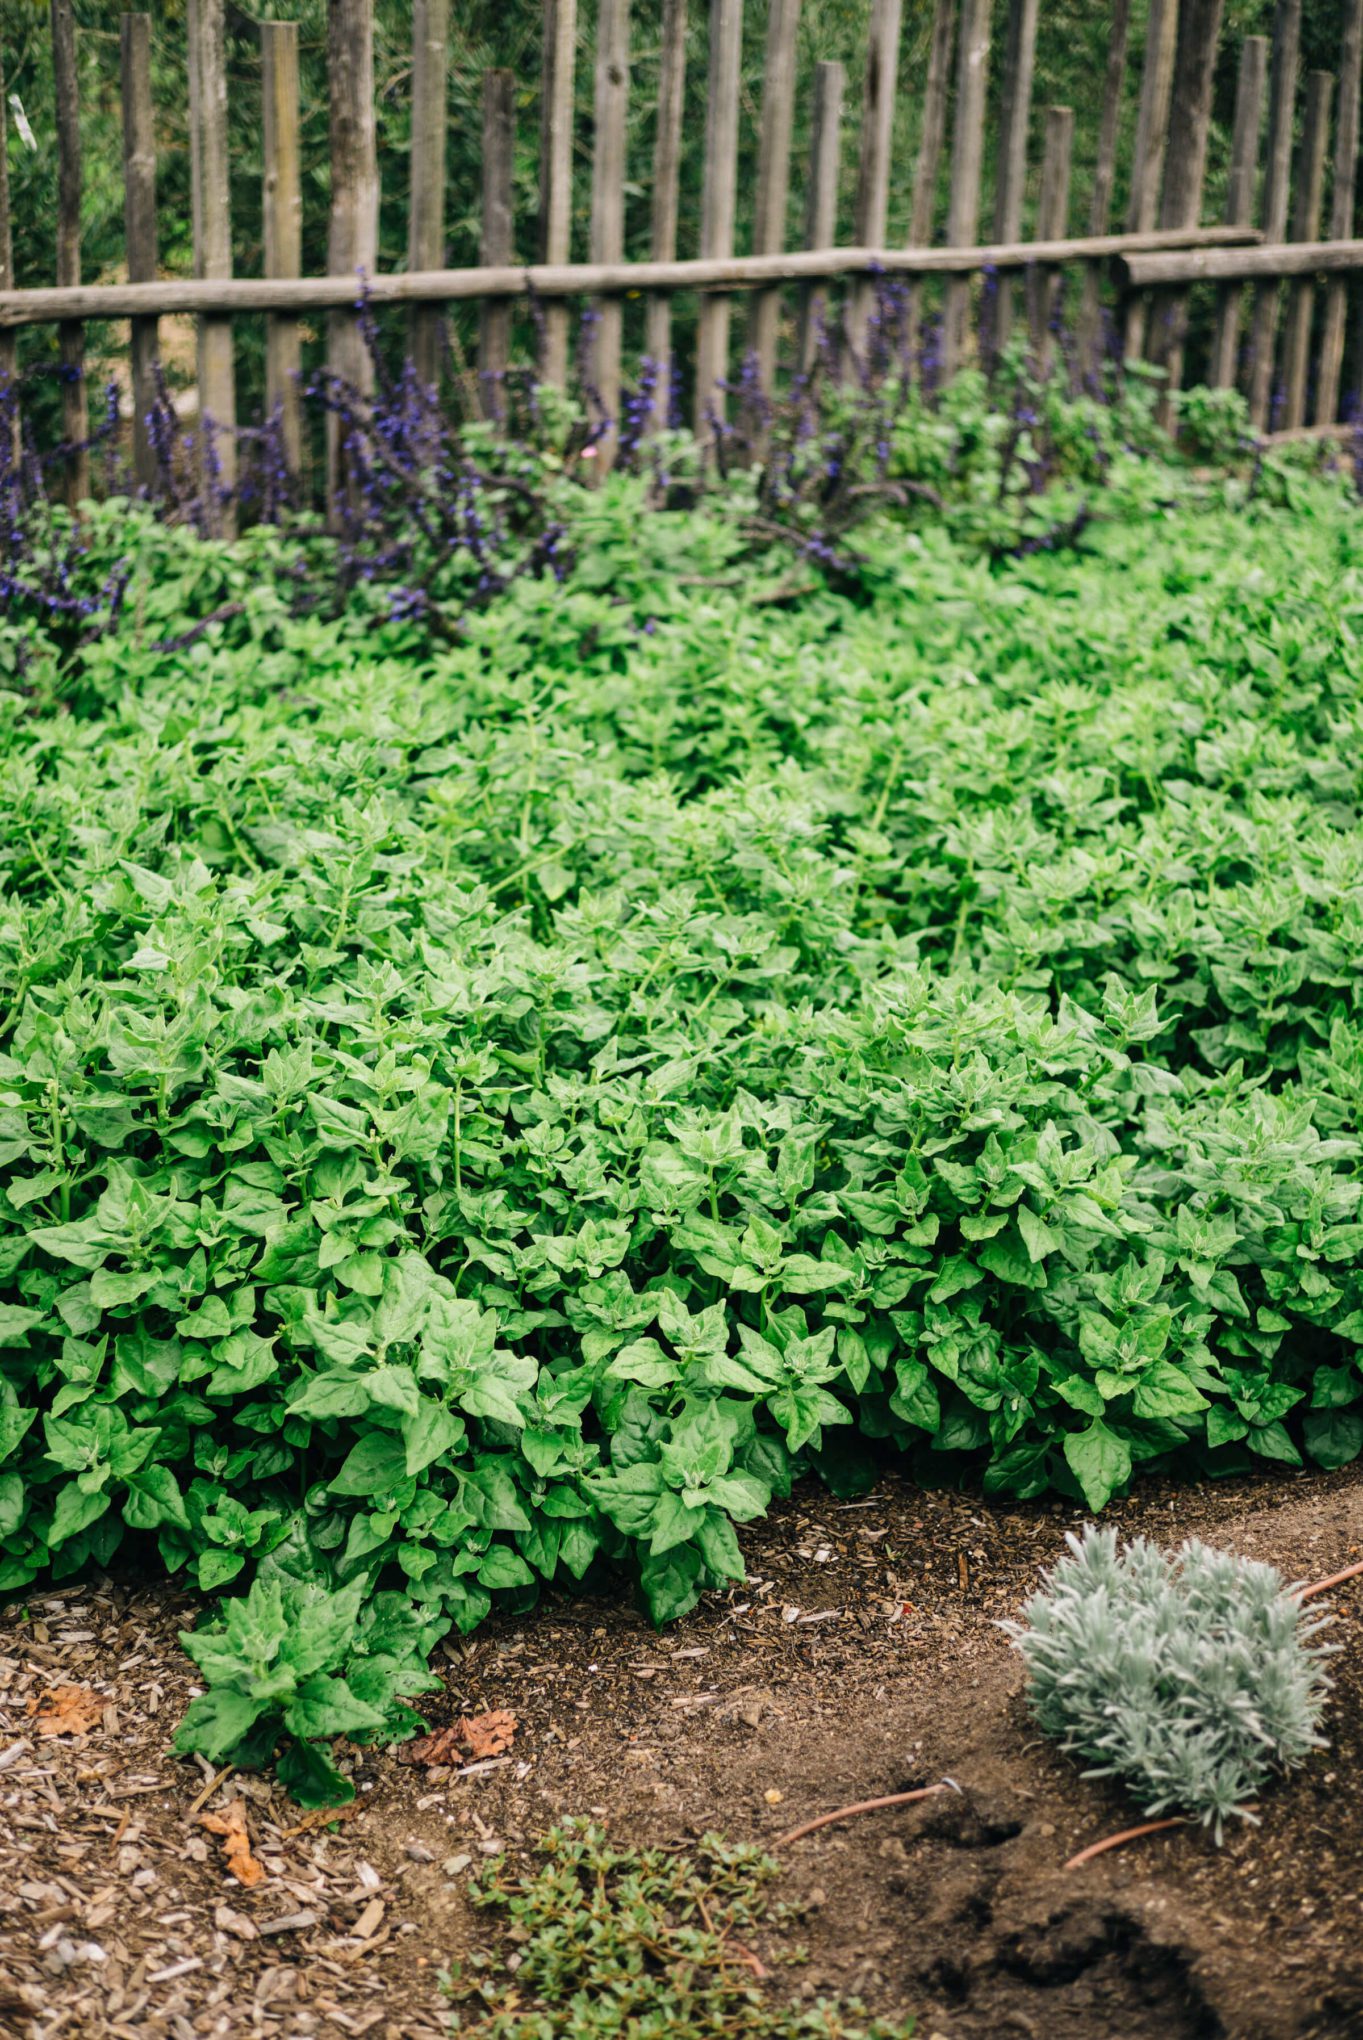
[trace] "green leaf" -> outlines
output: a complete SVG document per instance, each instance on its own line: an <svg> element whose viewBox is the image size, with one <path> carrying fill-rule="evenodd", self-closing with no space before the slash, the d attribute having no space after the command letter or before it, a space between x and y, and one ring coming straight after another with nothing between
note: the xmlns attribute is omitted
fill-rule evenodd
<svg viewBox="0 0 1363 2040"><path fill-rule="evenodd" d="M1080 1488L1089 1507L1095 1511L1101 1510L1116 1492L1125 1488L1132 1474L1132 1455L1127 1442L1098 1417L1083 1432L1066 1432L1063 1445L1065 1459Z"/></svg>

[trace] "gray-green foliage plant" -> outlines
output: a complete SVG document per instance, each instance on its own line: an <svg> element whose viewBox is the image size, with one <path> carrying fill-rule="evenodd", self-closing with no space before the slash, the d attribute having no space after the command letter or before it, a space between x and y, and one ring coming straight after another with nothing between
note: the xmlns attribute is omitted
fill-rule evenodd
<svg viewBox="0 0 1363 2040"><path fill-rule="evenodd" d="M1273 1567L1189 1541L1172 1555L1139 1538L1119 1549L1117 1533L1089 1525L1047 1577L1045 1587L1026 1604L1021 1622L1003 1623L1027 1667L1030 1707L1042 1729L1068 1751L1092 1760L1086 1776L1117 1778L1130 1788L1150 1815L1182 1812L1212 1828L1219 1842L1231 1816L1254 1818L1248 1804L1275 1773L1291 1769L1325 1744L1319 1731L1329 1685L1323 1666L1329 1649L1316 1640L1332 1618L1302 1604Z"/></svg>
<svg viewBox="0 0 1363 2040"><path fill-rule="evenodd" d="M659 1622L743 1573L736 1527L811 1469L852 1492L891 1451L925 1478L977 1478L997 1496L1058 1491L1100 1510L1139 1470L1345 1464L1363 1444L1360 1108L1363 1104L1363 526L1343 493L1303 481L1302 510L1211 501L1095 529L1078 551L991 564L938 531L867 525L862 590L790 593L788 551L734 574L732 529L703 511L643 517L644 483L615 475L583 507L565 582L521 578L442 649L382 602L327 617L293 614L292 556L268 533L224 549L112 504L91 515L84 573L131 568L117 629L81 643L0 622L0 1592L125 1557L240 1596L266 1568L330 1594L400 1592L429 1638L560 1586L626 1574ZM249 1701L253 1658L225 1682Z"/></svg>

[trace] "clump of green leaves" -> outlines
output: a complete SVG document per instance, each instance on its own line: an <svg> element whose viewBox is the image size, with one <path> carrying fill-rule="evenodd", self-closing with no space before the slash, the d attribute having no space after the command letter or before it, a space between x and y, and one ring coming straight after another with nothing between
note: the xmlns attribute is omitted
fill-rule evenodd
<svg viewBox="0 0 1363 2040"><path fill-rule="evenodd" d="M341 1735L359 1743L400 1738L422 1724L401 1699L439 1686L425 1663L431 1639L404 1598L389 1592L367 1600L362 1580L335 1592L272 1570L257 1577L247 1595L226 1602L222 1619L180 1637L187 1652L210 1682L209 1690L192 1702L175 1736L176 1749L254 1769L277 1759L280 1780L304 1806L339 1805L354 1797L354 1786L337 1766L327 1746Z"/></svg>
<svg viewBox="0 0 1363 2040"><path fill-rule="evenodd" d="M1116 1532L1088 1526L1025 1607L1021 1623L1003 1623L1027 1666L1030 1705L1042 1729L1068 1750L1093 1760L1085 1775L1117 1777L1134 1791L1149 1815L1181 1811L1212 1827L1218 1842L1231 1815L1254 1818L1246 1805L1276 1771L1291 1769L1324 1744L1319 1729L1329 1684L1322 1664L1328 1648L1313 1641L1332 1618L1303 1607L1273 1567L1189 1541L1171 1556L1140 1538L1119 1550Z"/></svg>
<svg viewBox="0 0 1363 2040"><path fill-rule="evenodd" d="M780 1867L756 1848L732 1846L709 1834L692 1851L636 1850L611 1845L602 1827L570 1819L551 1831L540 1845L543 1865L521 1872L500 1860L471 1886L475 1902L507 1914L510 1944L454 1965L445 1983L459 2007L453 2029L467 2040L611 2040L611 2036L674 2033L698 2040L908 2040L914 2024L867 2018L860 2003L782 2004L762 1982L749 1937L782 1915L770 1912L766 1889Z"/></svg>

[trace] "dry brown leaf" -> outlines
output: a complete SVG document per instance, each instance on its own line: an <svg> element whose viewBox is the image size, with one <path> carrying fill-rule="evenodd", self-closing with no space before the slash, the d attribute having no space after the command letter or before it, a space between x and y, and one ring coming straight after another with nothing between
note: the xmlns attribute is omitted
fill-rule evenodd
<svg viewBox="0 0 1363 2040"><path fill-rule="evenodd" d="M403 1746L399 1753L403 1761L432 1768L457 1763L461 1755L461 1728L457 1726L442 1728Z"/></svg>
<svg viewBox="0 0 1363 2040"><path fill-rule="evenodd" d="M460 1729L474 1758L479 1759L495 1756L510 1748L514 1741L518 1725L517 1718L509 1709L495 1709L461 1721Z"/></svg>
<svg viewBox="0 0 1363 2040"><path fill-rule="evenodd" d="M83 1736L102 1721L105 1703L103 1699L88 1688L76 1686L61 1686L28 1700L28 1713L34 1720L35 1731L40 1737Z"/></svg>
<svg viewBox="0 0 1363 2040"><path fill-rule="evenodd" d="M236 1797L231 1800L221 1813L205 1813L200 1816L200 1823L206 1830L223 1838L223 1844L228 1870L244 1887L251 1888L264 1882L267 1874L262 1864L252 1855L243 1799Z"/></svg>

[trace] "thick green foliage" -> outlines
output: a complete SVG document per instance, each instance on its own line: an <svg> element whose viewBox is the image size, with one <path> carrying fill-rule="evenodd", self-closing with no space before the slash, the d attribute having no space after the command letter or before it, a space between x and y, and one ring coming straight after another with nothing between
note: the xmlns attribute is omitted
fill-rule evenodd
<svg viewBox="0 0 1363 2040"><path fill-rule="evenodd" d="M779 2004L775 1986L763 1991L754 1980L759 1965L745 1941L757 1930L783 1923L784 1907L771 1908L764 1887L780 1873L776 1862L755 1848L731 1845L714 1835L704 1836L691 1853L613 1847L601 1826L570 1819L550 1832L539 1846L543 1865L519 1873L500 1860L471 1885L475 1903L505 1912L515 1948L479 1953L454 1967L445 1984L460 2007L453 2029L468 2040L644 2040L644 2036L685 2035L687 2040L910 2040L915 2022L867 2019L860 2003Z"/></svg>
<svg viewBox="0 0 1363 2040"><path fill-rule="evenodd" d="M1203 509L1097 530L1085 551L990 567L936 536L872 529L865 596L788 599L789 559L731 586L729 532L702 516L639 517L639 484L617 480L584 509L569 583L521 582L435 657L400 623L291 621L269 543L231 556L109 509L99 514L139 556L120 631L83 649L73 683L40 646L3 702L0 1105L0 1587L109 1559L128 1536L210 1590L269 1573L330 1588L402 1585L430 1633L610 1559L632 1568L659 1620L742 1568L734 1530L812 1461L843 1486L867 1478L869 1439L1018 1496L1056 1487L1098 1509L1144 1461L1225 1470L1259 1459L1338 1465L1359 1452L1363 897L1360 524L1341 495L1303 482L1299 511ZM245 614L174 652L155 638L229 597Z"/></svg>

